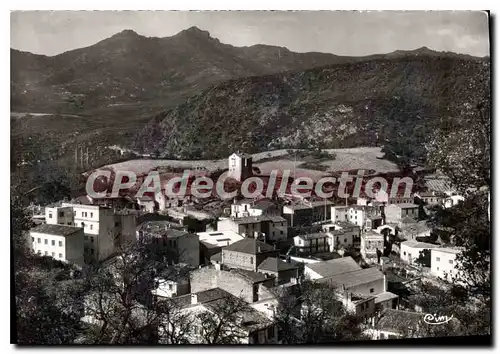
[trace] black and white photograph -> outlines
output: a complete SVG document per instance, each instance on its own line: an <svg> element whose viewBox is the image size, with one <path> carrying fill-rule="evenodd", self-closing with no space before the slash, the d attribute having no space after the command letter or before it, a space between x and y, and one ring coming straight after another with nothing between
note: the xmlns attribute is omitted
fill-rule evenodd
<svg viewBox="0 0 500 354"><path fill-rule="evenodd" d="M10 11L10 261L10 342L18 346L67 345L214 345L223 346L318 345L374 347L404 345L492 345L491 259L492 255L491 62L492 14L488 11L443 10L201 11L86 11Z"/></svg>

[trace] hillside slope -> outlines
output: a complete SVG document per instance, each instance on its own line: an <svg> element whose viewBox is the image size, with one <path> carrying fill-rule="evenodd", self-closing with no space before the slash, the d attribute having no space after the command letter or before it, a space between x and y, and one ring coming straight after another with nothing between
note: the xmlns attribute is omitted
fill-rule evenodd
<svg viewBox="0 0 500 354"><path fill-rule="evenodd" d="M186 90L191 94L201 88L205 88L215 83L234 78L267 74L290 70L301 70L346 60L333 54L315 53L294 53L285 48L262 45L241 48L222 43L218 39L211 37L209 32L192 27L171 37L159 38L142 36L129 29L116 34L91 46L70 51L51 57L11 50L11 82L13 111L22 111L28 109L40 109L53 113L54 107L60 111L74 113L105 105L121 105L130 103L155 101L159 99L167 100L170 94Z"/></svg>
<svg viewBox="0 0 500 354"><path fill-rule="evenodd" d="M465 104L473 108L479 97L489 96L489 60L451 55L438 56L426 53L413 55L407 53L400 56L345 63L298 72L289 72L275 75L237 79L216 85L199 94L192 96L184 103L156 116L136 138L134 148L178 158L216 158L226 156L239 148L251 153L273 149L293 147L312 147L331 148L384 145L388 151L414 159L424 157L424 145L430 133L444 119L458 119Z"/></svg>

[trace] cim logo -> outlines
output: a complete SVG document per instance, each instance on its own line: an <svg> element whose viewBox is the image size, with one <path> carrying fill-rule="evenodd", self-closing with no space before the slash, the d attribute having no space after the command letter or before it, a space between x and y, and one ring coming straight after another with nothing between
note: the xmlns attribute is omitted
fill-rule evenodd
<svg viewBox="0 0 500 354"><path fill-rule="evenodd" d="M425 323L435 325L444 324L450 321L453 317L453 315L449 316L438 316L435 314L426 314L424 317L424 321Z"/></svg>

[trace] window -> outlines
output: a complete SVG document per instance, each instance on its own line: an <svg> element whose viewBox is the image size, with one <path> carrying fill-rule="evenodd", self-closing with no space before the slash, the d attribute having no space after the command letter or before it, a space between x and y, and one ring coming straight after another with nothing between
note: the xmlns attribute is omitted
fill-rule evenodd
<svg viewBox="0 0 500 354"><path fill-rule="evenodd" d="M53 251L51 254L52 257L55 257L55 253Z"/></svg>
<svg viewBox="0 0 500 354"><path fill-rule="evenodd" d="M267 332L267 337L270 339L274 338L274 326L270 326L272 327L268 327Z"/></svg>
<svg viewBox="0 0 500 354"><path fill-rule="evenodd" d="M93 229L93 225L91 223L90 228L91 231Z"/></svg>
<svg viewBox="0 0 500 354"><path fill-rule="evenodd" d="M81 227L85 228L83 227L85 227L85 223L83 222L81 222Z"/></svg>
<svg viewBox="0 0 500 354"><path fill-rule="evenodd" d="M168 284L168 286L169 290L173 290L173 285L172 284Z"/></svg>
<svg viewBox="0 0 500 354"><path fill-rule="evenodd" d="M40 250L39 249L37 253L40 255L42 254L42 251Z"/></svg>
<svg viewBox="0 0 500 354"><path fill-rule="evenodd" d="M370 293L373 293L374 292L374 288L371 288L370 291Z"/></svg>
<svg viewBox="0 0 500 354"><path fill-rule="evenodd" d="M62 247L63 246L63 242L61 241L59 241L59 247Z"/></svg>
<svg viewBox="0 0 500 354"><path fill-rule="evenodd" d="M91 256L92 255L94 254L94 249L90 249Z"/></svg>
<svg viewBox="0 0 500 354"><path fill-rule="evenodd" d="M41 239L39 238L37 238L37 243L40 244L41 243Z"/></svg>
<svg viewBox="0 0 500 354"><path fill-rule="evenodd" d="M93 213L91 211L90 216L92 219L93 217Z"/></svg>
<svg viewBox="0 0 500 354"><path fill-rule="evenodd" d="M250 264L253 264L253 257L250 257Z"/></svg>
<svg viewBox="0 0 500 354"><path fill-rule="evenodd" d="M440 257L436 257L436 261L439 262L440 262Z"/></svg>
<svg viewBox="0 0 500 354"><path fill-rule="evenodd" d="M439 267L437 267L438 272L439 271Z"/></svg>
<svg viewBox="0 0 500 354"><path fill-rule="evenodd" d="M273 230L272 235L275 236L275 231L274 232Z"/></svg>
<svg viewBox="0 0 500 354"><path fill-rule="evenodd" d="M60 252L59 254L59 258L62 258L63 256Z"/></svg>
<svg viewBox="0 0 500 354"><path fill-rule="evenodd" d="M46 257L48 254L48 252L46 251L44 253Z"/></svg>
<svg viewBox="0 0 500 354"><path fill-rule="evenodd" d="M344 243L347 243L347 238L344 238Z"/></svg>
<svg viewBox="0 0 500 354"><path fill-rule="evenodd" d="M93 243L94 243L94 237L91 236L90 238L90 242Z"/></svg>
<svg viewBox="0 0 500 354"><path fill-rule="evenodd" d="M82 217L84 217L84 212L82 212Z"/></svg>
<svg viewBox="0 0 500 354"><path fill-rule="evenodd" d="M87 217L87 212L85 212L85 217Z"/></svg>
<svg viewBox="0 0 500 354"><path fill-rule="evenodd" d="M49 213L49 218L52 218L52 213Z"/></svg>
<svg viewBox="0 0 500 354"><path fill-rule="evenodd" d="M59 217L64 217L64 211L60 211L59 213Z"/></svg>
<svg viewBox="0 0 500 354"><path fill-rule="evenodd" d="M406 256L406 252L404 252L404 256Z"/></svg>
<svg viewBox="0 0 500 354"><path fill-rule="evenodd" d="M449 264L453 264L453 260L449 260Z"/></svg>
<svg viewBox="0 0 500 354"><path fill-rule="evenodd" d="M51 246L55 246L55 240L51 240Z"/></svg>
<svg viewBox="0 0 500 354"><path fill-rule="evenodd" d="M280 234L283 235L283 231L280 231Z"/></svg>
<svg viewBox="0 0 500 354"><path fill-rule="evenodd" d="M35 240L34 237L32 237L32 241L34 244Z"/></svg>
<svg viewBox="0 0 500 354"><path fill-rule="evenodd" d="M86 234L84 237L84 240L88 240L89 238Z"/></svg>
<svg viewBox="0 0 500 354"><path fill-rule="evenodd" d="M71 226L72 223L70 222L68 222L67 225Z"/></svg>
<svg viewBox="0 0 500 354"><path fill-rule="evenodd" d="M46 239L44 239L44 244L47 245L48 244L48 240Z"/></svg>

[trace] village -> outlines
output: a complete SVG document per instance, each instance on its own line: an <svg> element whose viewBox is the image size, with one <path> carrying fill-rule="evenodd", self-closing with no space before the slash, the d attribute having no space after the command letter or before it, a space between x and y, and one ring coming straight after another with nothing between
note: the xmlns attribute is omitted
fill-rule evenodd
<svg viewBox="0 0 500 354"><path fill-rule="evenodd" d="M448 186L445 179L430 176L424 190L395 196L381 190L372 198L363 196L340 199L296 198L287 194L286 198L261 196L248 199L240 196L227 200L197 200L188 195L182 198L169 198L146 195L135 199L129 196L93 198L87 195L49 205L30 207L30 215L36 226L29 231L29 243L33 253L67 263L77 270L92 264L111 264L122 260L123 249L144 243L169 250L173 256L172 264L189 270L182 275L158 276L150 294L155 304L173 298L183 313L217 313L220 303L238 301L244 302L244 315L233 318L240 331L239 342L249 344L282 344L282 336L276 322L278 305L277 294L283 289L292 289L306 282L323 284L331 288L332 299L340 302L345 311L361 321L364 335L373 340L399 338L426 325L426 308L412 300L420 295L426 283L446 290L457 278L457 256L463 249L439 238L426 220L436 206L450 208L465 199ZM240 184L254 174L251 155L235 152L227 160L228 175ZM193 342L202 342L203 323L193 321L190 325L197 328L193 332ZM92 324L100 321L86 307L81 321ZM406 323L403 328L395 323Z"/></svg>

